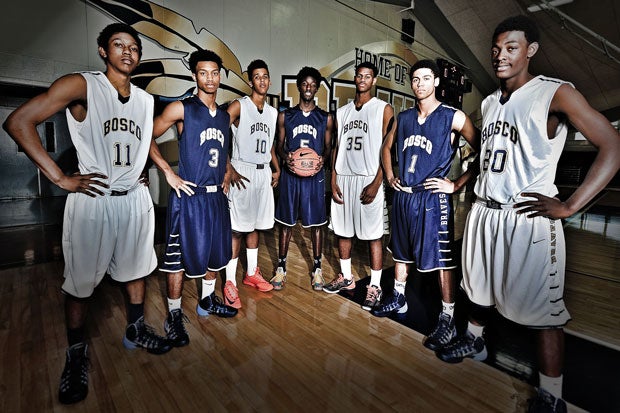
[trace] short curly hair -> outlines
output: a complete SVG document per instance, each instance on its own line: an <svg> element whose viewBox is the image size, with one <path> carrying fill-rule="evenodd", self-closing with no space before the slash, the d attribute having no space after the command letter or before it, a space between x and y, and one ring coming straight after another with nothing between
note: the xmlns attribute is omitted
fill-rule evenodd
<svg viewBox="0 0 620 413"><path fill-rule="evenodd" d="M298 73L296 77L296 84L298 88L304 80L308 77L312 77L315 81L318 87L319 86L323 77L322 77L320 73L316 68L312 67L304 66Z"/></svg>
<svg viewBox="0 0 620 413"><path fill-rule="evenodd" d="M133 27L127 24L123 23L114 23L105 27L100 33L97 38L97 45L107 51L108 44L112 36L116 33L126 33L130 35L134 38L139 50L139 57L142 58L142 43L138 33Z"/></svg>
<svg viewBox="0 0 620 413"><path fill-rule="evenodd" d="M510 31L520 31L524 32L526 40L530 43L539 42L540 33L535 21L528 17L523 15L518 15L507 18L498 24L493 34L492 41L495 41L500 34Z"/></svg>

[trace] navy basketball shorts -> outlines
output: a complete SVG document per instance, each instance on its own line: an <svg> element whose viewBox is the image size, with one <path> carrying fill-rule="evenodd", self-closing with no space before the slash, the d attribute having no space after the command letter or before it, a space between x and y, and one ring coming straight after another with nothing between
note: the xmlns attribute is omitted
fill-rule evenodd
<svg viewBox="0 0 620 413"><path fill-rule="evenodd" d="M388 250L392 253L394 261L406 263L415 263L418 271L427 272L442 269L454 269L458 264L453 253L453 212L450 194L436 193L424 190L412 193L400 191L395 191L392 207L392 230Z"/></svg>
<svg viewBox="0 0 620 413"><path fill-rule="evenodd" d="M275 220L280 223L287 226L294 226L300 219L303 227L321 226L327 223L325 196L325 174L324 169L320 170L316 175L308 177L300 177L291 173L285 166L281 172L279 184L279 196L276 207L275 216Z"/></svg>
<svg viewBox="0 0 620 413"><path fill-rule="evenodd" d="M215 192L208 192L203 188L194 188L195 194L190 196L182 192L180 198L176 197L176 192L171 190L169 198L167 221L167 236L165 254L160 270L164 272L175 272L184 271L188 277L203 277L207 271L218 271L226 266L232 256L232 233L228 200L220 188Z"/></svg>

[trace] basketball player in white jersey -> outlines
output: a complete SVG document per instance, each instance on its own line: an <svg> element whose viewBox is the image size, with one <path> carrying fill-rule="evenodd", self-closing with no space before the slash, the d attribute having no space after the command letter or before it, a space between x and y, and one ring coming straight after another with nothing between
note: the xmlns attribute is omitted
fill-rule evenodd
<svg viewBox="0 0 620 413"><path fill-rule="evenodd" d="M384 201L383 172L380 161L381 149L384 139L394 133L394 113L391 105L371 95L372 87L376 84L378 71L375 65L369 62L362 62L355 68L355 80L356 92L354 100L337 110L337 126L338 134L332 162L333 166L331 184L332 195L331 212L333 230L338 237L338 243L341 271L334 279L323 287L323 291L332 294L344 290L354 290L355 282L351 269L352 237L369 241L370 253L371 280L369 285L380 286L383 261L383 205ZM381 297L381 290L369 290L362 307L369 310L378 303Z"/></svg>
<svg viewBox="0 0 620 413"><path fill-rule="evenodd" d="M147 159L152 133L153 97L130 83L131 74L140 61L142 46L137 32L131 26L117 23L105 27L97 39L99 54L106 66L106 72L86 72L67 75L55 81L46 92L27 102L10 115L3 126L51 182L70 192L66 202L63 226L64 280L65 307L69 348L66 353L66 364L61 378L59 397L60 403L75 403L85 398L88 391L88 358L84 330L88 300L107 272L116 280L125 283L129 299L128 324L122 343L128 348L142 347L151 353L160 354L170 351L171 345L144 323L145 276L153 271L157 263L154 247L154 214L152 201L147 188L138 181ZM35 126L62 109L66 109L69 131L78 156L80 174L66 176L43 147Z"/></svg>
<svg viewBox="0 0 620 413"><path fill-rule="evenodd" d="M466 333L454 339L436 354L446 362L459 362L465 357L483 359L486 353L483 331L485 307L495 306L498 312L513 322L538 330L537 347L540 385L537 396L530 405L529 412L566 412L566 405L562 398L562 369L564 350L563 326L571 319L563 300L565 257L564 239L561 220L578 212L614 177L620 166L620 138L618 133L602 115L594 110L572 85L562 80L529 74L529 62L539 49L538 30L533 21L523 15L506 19L497 26L493 36L491 53L493 67L501 87L482 102L481 170L475 188L477 199L468 216L463 241L463 288L474 305ZM567 200L561 201L554 183L556 168L567 134L567 121L574 125L599 151L583 182Z"/></svg>
<svg viewBox="0 0 620 413"><path fill-rule="evenodd" d="M229 195L233 235L232 242L232 258L226 268L226 282L224 288L225 303L236 308L241 307L236 284L236 272L242 239L245 237L247 261L247 270L242 282L263 292L271 291L274 287L264 279L258 265L258 254L259 230L271 229L274 225L274 203L273 188L278 184L280 169L275 151L274 140L278 111L266 102L267 93L271 83L267 64L261 60L254 60L248 65L247 72L252 91L251 95L233 101L228 108L231 124L235 127L233 132L231 161L235 170L249 181L243 188L235 184L231 185Z"/></svg>

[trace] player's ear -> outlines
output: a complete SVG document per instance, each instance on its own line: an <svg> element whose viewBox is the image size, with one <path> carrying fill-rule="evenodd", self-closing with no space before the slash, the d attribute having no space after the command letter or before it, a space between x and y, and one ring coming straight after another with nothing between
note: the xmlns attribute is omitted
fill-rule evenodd
<svg viewBox="0 0 620 413"><path fill-rule="evenodd" d="M440 80L440 79L437 75L434 80L434 86L435 88L439 86Z"/></svg>
<svg viewBox="0 0 620 413"><path fill-rule="evenodd" d="M534 56L537 51L539 47L539 43L537 42L533 42L529 44L527 48L527 58L530 59Z"/></svg>
<svg viewBox="0 0 620 413"><path fill-rule="evenodd" d="M103 47L99 46L98 48L98 52L101 58L105 60L107 59L107 54Z"/></svg>
<svg viewBox="0 0 620 413"><path fill-rule="evenodd" d="M193 71L191 74L191 75L194 82L196 81L196 75Z"/></svg>

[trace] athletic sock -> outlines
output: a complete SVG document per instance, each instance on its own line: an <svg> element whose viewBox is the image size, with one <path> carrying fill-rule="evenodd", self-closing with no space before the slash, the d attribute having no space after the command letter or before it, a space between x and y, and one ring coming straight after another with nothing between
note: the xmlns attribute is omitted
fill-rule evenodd
<svg viewBox="0 0 620 413"><path fill-rule="evenodd" d="M322 260L322 256L320 255L316 257L314 257L313 268L313 272L317 270L318 269L320 269L322 265L321 260Z"/></svg>
<svg viewBox="0 0 620 413"><path fill-rule="evenodd" d="M405 295L406 280L402 282L395 280L394 285L394 290L403 295Z"/></svg>
<svg viewBox="0 0 620 413"><path fill-rule="evenodd" d="M253 276L256 270L258 257L258 248L254 248L256 249L246 249L247 259L247 263L248 275Z"/></svg>
<svg viewBox="0 0 620 413"><path fill-rule="evenodd" d="M371 276L370 285L374 285L375 286L380 287L381 276L382 274L382 270L372 270L371 268Z"/></svg>
<svg viewBox="0 0 620 413"><path fill-rule="evenodd" d="M286 271L286 265L287 257L285 256L283 257L279 257L278 260L278 267L281 267L285 273Z"/></svg>
<svg viewBox="0 0 620 413"><path fill-rule="evenodd" d="M237 285L236 278L236 273L238 261L238 258L232 258L226 266L226 281L231 281L235 286Z"/></svg>
<svg viewBox="0 0 620 413"><path fill-rule="evenodd" d="M454 311L455 303L450 303L444 302L442 299L442 312L447 314L451 316L449 317L453 317L454 313Z"/></svg>
<svg viewBox="0 0 620 413"><path fill-rule="evenodd" d="M131 324L135 323L139 318L144 316L144 303L138 304L132 304L130 303L128 307L128 323Z"/></svg>
<svg viewBox="0 0 620 413"><path fill-rule="evenodd" d="M167 298L169 312L173 312L172 311L177 309L181 309L181 304L182 298L175 299Z"/></svg>
<svg viewBox="0 0 620 413"><path fill-rule="evenodd" d="M479 326L474 324L468 321L468 325L467 330L468 331L476 337L482 337L484 330L484 326Z"/></svg>
<svg viewBox="0 0 620 413"><path fill-rule="evenodd" d="M201 299L211 295L215 290L216 279L208 280L203 278L202 281L202 290Z"/></svg>
<svg viewBox="0 0 620 413"><path fill-rule="evenodd" d="M558 377L553 377L547 376L539 372L539 386L557 398L562 398L563 374Z"/></svg>
<svg viewBox="0 0 620 413"><path fill-rule="evenodd" d="M80 328L73 329L67 328L67 339L69 347L71 347L71 346L85 341L84 327L80 327Z"/></svg>
<svg viewBox="0 0 620 413"><path fill-rule="evenodd" d="M349 280L353 278L353 276L351 270L351 260L350 258L348 259L340 259L341 274L342 273L344 278Z"/></svg>

